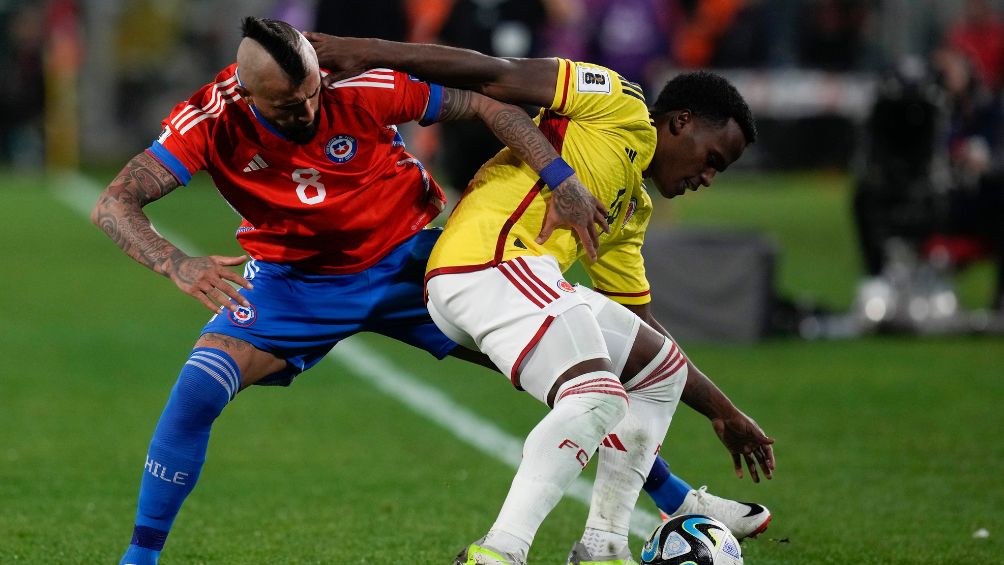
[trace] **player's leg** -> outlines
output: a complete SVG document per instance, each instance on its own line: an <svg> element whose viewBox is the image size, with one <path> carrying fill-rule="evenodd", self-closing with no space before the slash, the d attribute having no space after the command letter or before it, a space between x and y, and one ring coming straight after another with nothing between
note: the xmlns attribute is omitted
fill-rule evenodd
<svg viewBox="0 0 1004 565"><path fill-rule="evenodd" d="M696 490L685 480L672 472L669 465L661 456L657 455L642 487L665 517L690 513L710 515L727 525L739 540L763 532L771 516L767 508L757 503L732 501L709 494L704 486ZM421 338L394 336L406 342L434 353L439 350L441 331L429 321L428 325L418 327L412 334ZM475 345L453 347L448 354L453 357L497 371L498 369L486 354L469 348Z"/></svg>
<svg viewBox="0 0 1004 565"><path fill-rule="evenodd" d="M603 562L619 562L629 558L628 539L630 517L642 486L650 472L685 385L687 368L685 356L673 342L645 325L629 310L596 293L583 289L602 331L616 371L625 384L630 404L629 414L603 439L589 515L580 545L572 549L571 563Z"/></svg>
<svg viewBox="0 0 1004 565"><path fill-rule="evenodd" d="M534 428L525 440L522 460L497 518L484 540L485 545L503 550L523 560L541 523L559 501L568 487L586 465L602 439L625 414L627 406L623 390L613 373L608 358L594 358L578 363L559 373L568 358L576 353L596 354L602 347L599 342L589 343L583 339L588 327L595 324L587 306L578 306L556 317L524 364L520 377L521 385L536 398L553 404L553 408Z"/></svg>
<svg viewBox="0 0 1004 565"><path fill-rule="evenodd" d="M428 283L430 314L444 332L459 343L474 342L514 384L554 408L531 432L524 443L523 459L498 518L483 541L474 543L461 556L463 560L480 558L468 552L479 552L485 547L507 557L508 562L522 562L541 522L557 503L570 483L578 476L605 434L623 417L627 406L622 384L613 374L602 335L589 307L567 286L555 287L561 276L552 258L521 258L493 269L471 273L436 276Z"/></svg>
<svg viewBox="0 0 1004 565"><path fill-rule="evenodd" d="M643 489L649 496L662 513L666 516L674 515L680 508L688 494L694 490L686 481L671 472L669 465L660 455L656 457L648 476L643 485Z"/></svg>
<svg viewBox="0 0 1004 565"><path fill-rule="evenodd" d="M682 478L672 472L668 463L658 454L643 485L643 489L662 513L666 517L680 513L680 509L689 495L693 498L702 492L694 488ZM458 346L449 351L450 356L497 371L498 370L487 355L479 351L470 349L466 346ZM737 522L733 521L737 526L733 531L739 540L750 534L741 533L750 529L746 526L738 527ZM434 326L421 331L422 335L431 336L441 331ZM744 511L742 515L744 524L749 521L745 519L748 511ZM432 348L424 347L432 352Z"/></svg>
<svg viewBox="0 0 1004 565"><path fill-rule="evenodd" d="M182 504L197 482L205 459L212 424L240 389L265 380L287 380L315 363L331 346L330 338L314 338L316 329L303 321L296 305L303 295L328 295L303 288L303 277L287 278L288 267L250 261L245 270L245 277L254 281L254 290L239 290L251 303L251 308L242 308L236 313L221 313L211 319L182 368L154 432L145 460L132 542L121 562L148 565L155 563ZM306 314L316 317L316 310Z"/></svg>
<svg viewBox="0 0 1004 565"><path fill-rule="evenodd" d="M683 479L672 472L668 463L663 459L661 455L657 455L643 486L643 490L647 493L656 506L666 516L677 514L689 494L694 496L699 492ZM469 349L464 346L458 346L449 351L450 356L497 371L498 370L487 355L479 351ZM428 329L427 334L439 332L438 328L433 327ZM743 538L737 534L738 539Z"/></svg>
<svg viewBox="0 0 1004 565"><path fill-rule="evenodd" d="M648 424L654 437L636 453L643 457L629 475L633 482L639 469L648 469L642 475L645 487L660 508L669 515L691 513L710 515L728 526L739 540L763 532L770 520L770 512L762 505L725 499L707 492L706 488L695 489L678 477L670 473L668 464L657 455L686 380L686 358L677 345L642 322L629 310L595 293L583 290L601 325L613 363L628 392L632 413ZM628 469L632 468L630 442L621 440L621 434L631 438L643 438L630 425L637 423L635 419L625 418L602 445L597 482L603 481L607 470L618 467L607 467L605 463L627 460ZM623 506L621 517L625 543L630 508ZM630 499L633 508L634 498L625 491L619 495L623 505ZM628 483L617 477L611 484L623 486ZM600 527L610 531L610 523L599 522ZM602 536L593 536L594 541L610 541Z"/></svg>
<svg viewBox="0 0 1004 565"><path fill-rule="evenodd" d="M688 494L695 495L699 492L683 479L672 472L668 463L658 454L643 485L643 490L647 493L656 506L667 517L678 513ZM481 352L469 349L464 346L458 346L449 351L449 356L453 357L497 371L498 371L488 356ZM433 327L429 329L438 332L438 328ZM736 534L739 540L743 537Z"/></svg>
<svg viewBox="0 0 1004 565"><path fill-rule="evenodd" d="M146 455L132 540L122 560L122 564L148 565L156 563L174 521L185 499L197 483L206 455L211 426L223 409L236 395L239 390L285 367L286 362L241 340L218 334L206 334L199 339L181 370L156 427Z"/></svg>

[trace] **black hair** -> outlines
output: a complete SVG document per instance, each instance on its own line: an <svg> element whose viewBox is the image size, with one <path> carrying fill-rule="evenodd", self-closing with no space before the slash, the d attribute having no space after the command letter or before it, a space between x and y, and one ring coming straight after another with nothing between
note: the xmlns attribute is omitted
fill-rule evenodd
<svg viewBox="0 0 1004 565"><path fill-rule="evenodd" d="M741 129L748 144L754 142L757 137L757 126L748 105L735 87L723 77L707 71L698 71L679 75L667 82L650 111L654 118L675 110L688 110L694 115L719 126L723 125L731 118L735 120Z"/></svg>
<svg viewBox="0 0 1004 565"><path fill-rule="evenodd" d="M270 55L284 72L294 86L300 85L308 75L301 50L301 41L299 32L287 23L276 20L249 16L244 18L242 24L242 37L251 39L259 43Z"/></svg>

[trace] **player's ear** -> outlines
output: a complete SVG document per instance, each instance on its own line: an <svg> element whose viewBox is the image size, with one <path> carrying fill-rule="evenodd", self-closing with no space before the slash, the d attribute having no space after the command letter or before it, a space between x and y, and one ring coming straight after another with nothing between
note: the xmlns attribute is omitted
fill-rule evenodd
<svg viewBox="0 0 1004 565"><path fill-rule="evenodd" d="M250 92L242 85L236 85L235 88L235 92L241 97L246 99L250 98Z"/></svg>
<svg viewBox="0 0 1004 565"><path fill-rule="evenodd" d="M691 112L688 110L681 110L670 118L669 123L670 132L674 134L679 134L687 125L691 123L693 117Z"/></svg>

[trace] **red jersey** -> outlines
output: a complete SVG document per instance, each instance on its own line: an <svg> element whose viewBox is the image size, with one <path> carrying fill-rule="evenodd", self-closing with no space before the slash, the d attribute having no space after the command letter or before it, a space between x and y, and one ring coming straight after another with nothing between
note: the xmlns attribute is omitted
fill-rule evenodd
<svg viewBox="0 0 1004 565"><path fill-rule="evenodd" d="M192 98L177 105L163 123L164 131L148 150L185 185L196 171L207 170L221 194L244 219L236 233L241 246L256 260L294 264L308 271L327 274L355 273L367 268L383 258L392 248L423 228L443 209L446 197L418 160L408 154L394 124L418 120L428 123L438 118L442 99L442 88L388 69L375 69L321 89L317 132L311 142L302 145L287 140L235 92L239 79L236 63L219 72L214 82L203 86Z"/></svg>

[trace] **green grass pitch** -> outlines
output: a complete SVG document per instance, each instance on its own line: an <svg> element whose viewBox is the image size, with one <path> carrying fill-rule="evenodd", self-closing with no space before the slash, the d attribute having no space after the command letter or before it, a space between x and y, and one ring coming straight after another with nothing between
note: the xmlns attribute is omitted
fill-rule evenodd
<svg viewBox="0 0 1004 565"><path fill-rule="evenodd" d="M684 407L678 413L663 451L677 474L722 496L763 502L776 516L765 536L743 545L747 564L1004 564L1004 340L997 338L874 338L841 342L805 342L777 338L754 346L691 346L689 355L776 438L776 479L759 485L734 479L728 457L703 419ZM63 197L64 179L6 172L0 176L0 246L0 359L0 564L115 564L130 536L143 455L162 406L207 312L170 283L128 260ZM216 423L202 479L175 523L162 564L448 563L457 550L489 528L514 472L378 390L336 360L326 360L288 389L255 388L240 395ZM839 308L849 303L858 268L848 213L847 179L839 176L734 176L730 172L713 188L671 203L657 202L656 220L750 226L766 230L781 244L780 286L787 294L805 293ZM544 411L493 373L452 361L438 363L424 353L379 337L358 338L392 364L490 420L506 432L522 438ZM237 220L204 178L150 208L158 226L186 236L193 245L214 254L239 254L232 235ZM587 508L575 500L564 500L541 529L530 556L532 563L561 563L581 529ZM964 301L981 305L990 288L989 271L981 267L963 277ZM92 178L102 186L114 172L102 171ZM982 527L989 538L972 537Z"/></svg>

